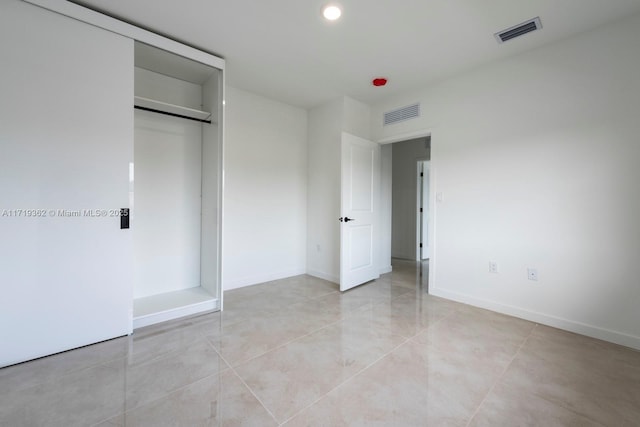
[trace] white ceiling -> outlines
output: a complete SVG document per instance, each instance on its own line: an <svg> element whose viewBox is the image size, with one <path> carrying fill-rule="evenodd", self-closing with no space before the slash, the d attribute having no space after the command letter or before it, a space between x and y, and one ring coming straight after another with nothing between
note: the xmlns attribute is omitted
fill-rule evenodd
<svg viewBox="0 0 640 427"><path fill-rule="evenodd" d="M518 53L571 36L640 11L640 0L340 0L344 16L336 23L327 23L321 17L320 8L329 1L317 0L80 0L83 4L223 57L227 60L227 84L297 106L311 107L342 95L369 102L427 84L493 60ZM501 45L496 42L493 33L540 15L544 29ZM383 88L374 88L370 79L379 76L389 77L389 84Z"/></svg>

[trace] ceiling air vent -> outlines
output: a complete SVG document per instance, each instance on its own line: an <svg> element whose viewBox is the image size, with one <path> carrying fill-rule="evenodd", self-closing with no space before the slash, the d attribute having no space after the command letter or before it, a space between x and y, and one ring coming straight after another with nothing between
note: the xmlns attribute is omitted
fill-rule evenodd
<svg viewBox="0 0 640 427"><path fill-rule="evenodd" d="M543 28L539 17L535 18L520 24L502 31L494 34L499 44L507 41L523 35L528 33Z"/></svg>
<svg viewBox="0 0 640 427"><path fill-rule="evenodd" d="M420 116L420 103L415 104L411 105L394 110L390 111L384 113L384 126L396 123L410 119L416 118Z"/></svg>

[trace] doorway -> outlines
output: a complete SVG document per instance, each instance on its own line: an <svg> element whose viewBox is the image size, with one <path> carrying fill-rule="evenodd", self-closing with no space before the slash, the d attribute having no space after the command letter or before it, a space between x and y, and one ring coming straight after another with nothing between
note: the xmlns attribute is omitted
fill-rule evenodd
<svg viewBox="0 0 640 427"><path fill-rule="evenodd" d="M420 289L427 292L433 277L435 264L434 241L434 222L435 217L433 196L434 192L434 183L433 164L431 160L431 139L430 132L425 131L423 135L410 138L382 141L382 222L383 234L381 255L388 264L386 272L415 268L420 281ZM427 168L428 174L423 174Z"/></svg>
<svg viewBox="0 0 640 427"><path fill-rule="evenodd" d="M391 258L419 261L429 256L428 242L429 198L429 172L425 176L424 171L425 165L430 173L430 136L392 143L391 146L391 192L390 196L391 220ZM423 258L423 252L428 255Z"/></svg>

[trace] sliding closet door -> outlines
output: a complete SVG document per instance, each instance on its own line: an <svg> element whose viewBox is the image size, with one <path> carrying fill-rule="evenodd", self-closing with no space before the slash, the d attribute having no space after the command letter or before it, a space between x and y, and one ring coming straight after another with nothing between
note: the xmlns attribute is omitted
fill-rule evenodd
<svg viewBox="0 0 640 427"><path fill-rule="evenodd" d="M120 230L119 210L129 206L129 170L133 155L133 40L111 33L17 0L0 2L0 95L0 285L0 367L127 334L131 327L132 283L132 242L130 230Z"/></svg>

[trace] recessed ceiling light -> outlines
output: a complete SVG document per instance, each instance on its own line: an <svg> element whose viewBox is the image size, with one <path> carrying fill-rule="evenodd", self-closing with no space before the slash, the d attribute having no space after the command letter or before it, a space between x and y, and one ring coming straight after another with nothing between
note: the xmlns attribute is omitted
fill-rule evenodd
<svg viewBox="0 0 640 427"><path fill-rule="evenodd" d="M330 5L325 6L322 11L323 16L328 20L333 21L339 19L342 13L341 8L338 6L334 4L330 4Z"/></svg>

